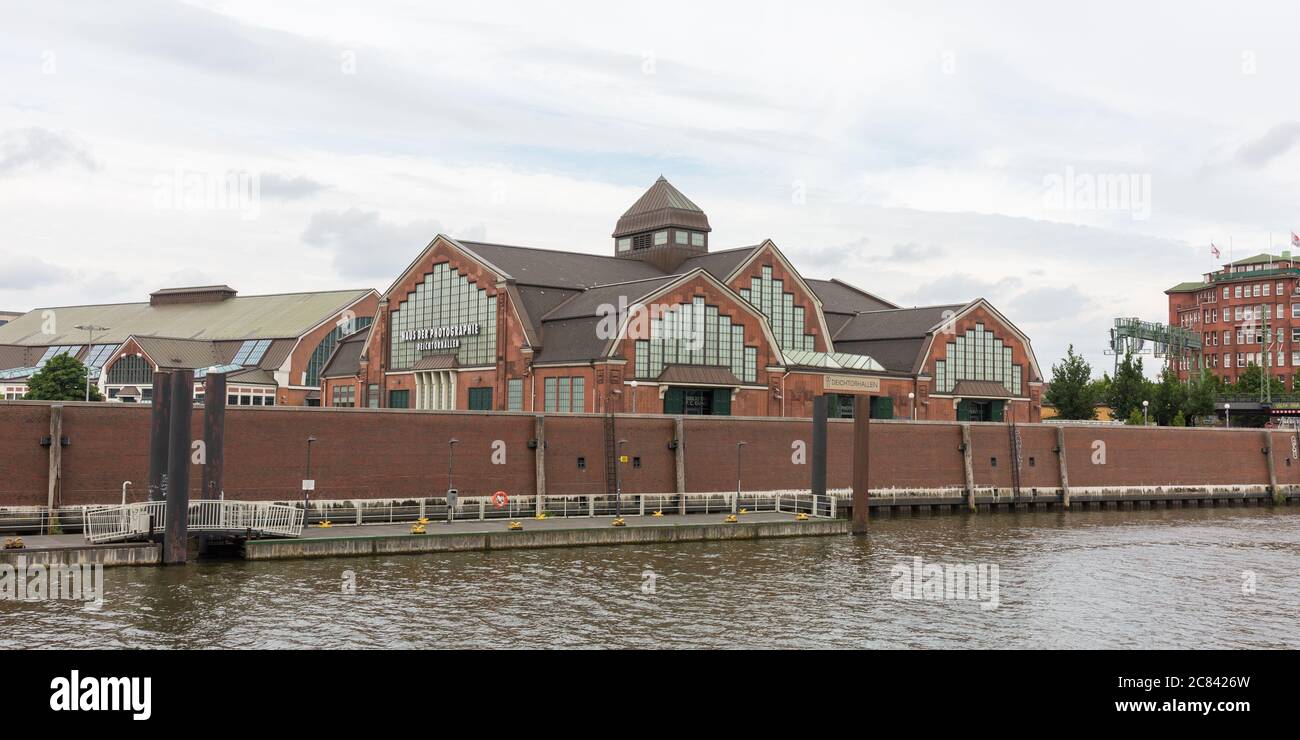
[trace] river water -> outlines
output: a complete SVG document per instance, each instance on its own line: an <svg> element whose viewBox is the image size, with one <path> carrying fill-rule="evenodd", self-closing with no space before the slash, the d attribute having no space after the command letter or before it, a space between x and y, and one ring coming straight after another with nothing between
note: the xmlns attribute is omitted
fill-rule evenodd
<svg viewBox="0 0 1300 740"><path fill-rule="evenodd" d="M210 561L174 568L114 568L105 570L105 599L97 610L75 602L0 602L0 647L295 648L410 648L710 647L811 648L1300 648L1300 513L1285 509L1253 508L952 515L873 520L870 537L834 536L735 542L368 557L269 562ZM954 579L952 598L906 598L942 595L933 569L912 575L919 556L921 566L969 566L966 587Z"/></svg>

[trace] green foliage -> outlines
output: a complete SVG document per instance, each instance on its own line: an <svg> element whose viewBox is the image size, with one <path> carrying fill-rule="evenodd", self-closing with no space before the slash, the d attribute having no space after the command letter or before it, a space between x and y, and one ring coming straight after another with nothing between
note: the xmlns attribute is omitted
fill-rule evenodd
<svg viewBox="0 0 1300 740"><path fill-rule="evenodd" d="M86 366L74 357L62 353L48 360L44 366L28 380L28 391L23 398L31 400L73 401L85 399L87 374ZM93 382L90 387L90 399L94 401L104 400Z"/></svg>
<svg viewBox="0 0 1300 740"><path fill-rule="evenodd" d="M1187 400L1183 410L1185 417L1194 419L1199 417L1213 415L1215 411L1215 398L1225 392L1224 385L1219 377L1203 369L1199 377L1194 377L1188 390Z"/></svg>
<svg viewBox="0 0 1300 740"><path fill-rule="evenodd" d="M1263 386L1265 376L1262 368L1251 361L1239 377L1237 383L1231 388L1231 392L1241 394L1259 394ZM1268 376L1269 387L1272 394L1286 393L1285 384L1276 377Z"/></svg>
<svg viewBox="0 0 1300 740"><path fill-rule="evenodd" d="M1183 427L1187 426L1186 420L1184 415L1181 409L1174 417L1172 421L1171 425L1177 427Z"/></svg>
<svg viewBox="0 0 1300 740"><path fill-rule="evenodd" d="M1055 407L1059 418L1073 420L1090 420L1096 418L1096 387L1091 380L1091 366L1082 356L1075 354L1072 343L1068 348L1066 357L1061 363L1052 365L1052 380L1044 401Z"/></svg>
<svg viewBox="0 0 1300 740"><path fill-rule="evenodd" d="M1176 416L1183 415L1183 410L1187 405L1189 394L1188 388L1179 379L1176 371L1168 367L1162 372L1160 382L1153 387L1153 392L1149 411L1151 416L1158 425L1167 426L1172 424Z"/></svg>
<svg viewBox="0 0 1300 740"><path fill-rule="evenodd" d="M1128 415L1126 423L1129 425L1141 426L1144 424L1143 413L1139 410L1134 410Z"/></svg>
<svg viewBox="0 0 1300 740"><path fill-rule="evenodd" d="M1131 419L1134 411L1141 417L1143 400L1150 400L1153 394L1152 384L1144 377L1141 357L1135 358L1131 352L1126 354L1123 360L1119 365L1115 376L1111 382L1107 399L1116 418Z"/></svg>

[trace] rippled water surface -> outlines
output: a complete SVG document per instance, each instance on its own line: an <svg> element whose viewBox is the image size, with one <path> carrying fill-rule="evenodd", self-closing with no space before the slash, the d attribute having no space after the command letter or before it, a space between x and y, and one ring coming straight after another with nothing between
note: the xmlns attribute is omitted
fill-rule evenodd
<svg viewBox="0 0 1300 740"><path fill-rule="evenodd" d="M239 561L202 562L176 568L118 568L105 570L105 603L97 611L72 602L0 603L0 647L332 648L567 647L959 647L986 648L1032 647L1300 647L1300 513L1259 508L1192 510L956 515L875 520L869 538L842 536L737 542L371 557L252 563ZM893 597L894 567L919 556L927 563L998 565L999 606L988 610L973 600L901 600ZM355 574L356 594L342 593L347 570ZM653 594L643 592L653 572Z"/></svg>

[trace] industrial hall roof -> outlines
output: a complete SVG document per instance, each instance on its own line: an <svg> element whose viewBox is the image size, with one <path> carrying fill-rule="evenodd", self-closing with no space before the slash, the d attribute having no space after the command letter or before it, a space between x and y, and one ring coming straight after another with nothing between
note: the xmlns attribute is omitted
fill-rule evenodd
<svg viewBox="0 0 1300 740"><path fill-rule="evenodd" d="M201 302L147 302L38 308L0 326L0 345L42 346L87 344L87 332L75 327L90 324L107 327L106 331L94 335L95 344L121 343L129 336L162 336L182 339L215 341L224 340L297 338L325 319L364 297L370 289L231 297ZM154 295L176 295L175 288ZM53 316L54 324L47 321L47 316ZM53 325L54 332L45 333Z"/></svg>
<svg viewBox="0 0 1300 740"><path fill-rule="evenodd" d="M707 216L703 210L673 186L661 175L656 181L618 220L613 234L615 238L672 226L707 232L711 230Z"/></svg>

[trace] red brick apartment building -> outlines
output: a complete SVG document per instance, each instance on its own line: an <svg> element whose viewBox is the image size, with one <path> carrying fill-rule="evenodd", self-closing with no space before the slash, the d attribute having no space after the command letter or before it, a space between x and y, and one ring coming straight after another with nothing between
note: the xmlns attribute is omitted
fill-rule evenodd
<svg viewBox="0 0 1300 740"><path fill-rule="evenodd" d="M737 248L710 250L711 226L705 213L662 177L616 221L609 256L434 237L379 299L373 323L341 338L321 373L321 401L329 406L581 413L621 412L786 417L810 417L815 395L830 394L832 417L849 416L853 395L871 394L874 417L943 420L1040 421L1042 376L1027 337L986 300L905 308L841 281L804 278L772 240Z"/></svg>
<svg viewBox="0 0 1300 740"><path fill-rule="evenodd" d="M1225 264L1220 270L1204 274L1202 281L1182 283L1165 291L1169 298L1169 323L1202 334L1204 367L1224 380L1235 382L1250 364L1255 364L1293 390L1293 376L1300 367L1300 266L1287 250L1280 255L1262 254ZM1181 378L1186 379L1194 370L1195 358L1183 358L1174 364Z"/></svg>

